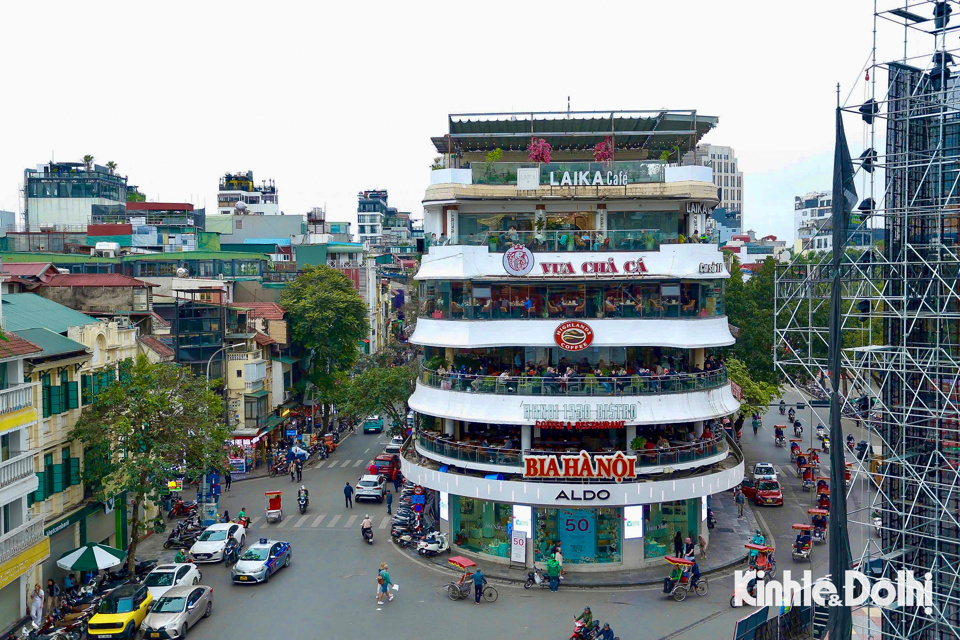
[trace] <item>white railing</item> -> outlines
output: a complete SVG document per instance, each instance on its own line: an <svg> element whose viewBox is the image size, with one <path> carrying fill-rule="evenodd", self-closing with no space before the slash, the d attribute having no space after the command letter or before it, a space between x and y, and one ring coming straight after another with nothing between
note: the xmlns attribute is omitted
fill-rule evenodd
<svg viewBox="0 0 960 640"><path fill-rule="evenodd" d="M245 382L245 391L249 392L261 390L263 387L263 379L255 382Z"/></svg>
<svg viewBox="0 0 960 640"><path fill-rule="evenodd" d="M27 383L0 390L0 415L10 413L33 406L33 391L34 383Z"/></svg>
<svg viewBox="0 0 960 640"><path fill-rule="evenodd" d="M0 463L0 488L5 487L24 478L28 477L34 474L34 466L33 461L34 451L27 451Z"/></svg>
<svg viewBox="0 0 960 640"><path fill-rule="evenodd" d="M227 361L243 361L254 360L259 358L259 351L251 351L247 352L238 352L228 353Z"/></svg>
<svg viewBox="0 0 960 640"><path fill-rule="evenodd" d="M44 539L44 517L35 517L24 524L14 529L0 537L0 563L5 562Z"/></svg>

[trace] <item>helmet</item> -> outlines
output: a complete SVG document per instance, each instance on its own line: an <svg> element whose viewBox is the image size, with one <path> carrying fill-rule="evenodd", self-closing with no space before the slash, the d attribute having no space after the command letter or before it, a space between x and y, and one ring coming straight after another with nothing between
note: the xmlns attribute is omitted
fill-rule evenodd
<svg viewBox="0 0 960 640"><path fill-rule="evenodd" d="M364 518L367 519L368 519L371 517L367 514L365 514Z"/></svg>
<svg viewBox="0 0 960 640"><path fill-rule="evenodd" d="M762 535L761 532L761 531L758 527L756 530L756 534L758 535Z"/></svg>
<svg viewBox="0 0 960 640"><path fill-rule="evenodd" d="M588 606L586 606L584 610L585 611L591 611L590 607Z"/></svg>
<svg viewBox="0 0 960 640"><path fill-rule="evenodd" d="M306 490L306 489L305 485L301 485L300 489L302 490Z"/></svg>

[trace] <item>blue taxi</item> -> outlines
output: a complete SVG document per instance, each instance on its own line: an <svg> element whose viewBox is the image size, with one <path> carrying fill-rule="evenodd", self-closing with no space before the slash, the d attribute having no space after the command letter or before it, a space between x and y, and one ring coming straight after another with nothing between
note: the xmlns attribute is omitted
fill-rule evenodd
<svg viewBox="0 0 960 640"><path fill-rule="evenodd" d="M251 583L268 582L271 575L290 564L292 555L292 547L290 543L282 541L261 538L258 542L249 546L231 570L231 578L233 583Z"/></svg>

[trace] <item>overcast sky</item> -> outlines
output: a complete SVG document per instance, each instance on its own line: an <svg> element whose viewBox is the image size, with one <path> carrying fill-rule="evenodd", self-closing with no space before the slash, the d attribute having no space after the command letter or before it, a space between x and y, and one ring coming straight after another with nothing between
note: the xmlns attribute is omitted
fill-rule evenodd
<svg viewBox="0 0 960 640"><path fill-rule="evenodd" d="M388 188L392 205L418 213L434 151L429 137L445 134L447 113L565 109L568 94L575 110L690 108L719 117L719 125L704 141L734 147L745 175L745 227L792 239L793 195L830 187L836 82L849 92L870 52L873 3L835 0L786 5L766 1L605 2L332 3L171 1L153 2L1 3L0 78L5 89L0 108L0 209L18 210L23 169L51 160L78 161L89 152L99 164L111 160L152 200L189 201L215 209L218 178L225 172L253 170L255 179L275 178L282 211L298 214L325 203L331 220L354 220L358 190ZM852 148L861 144L861 123L850 117L847 132Z"/></svg>

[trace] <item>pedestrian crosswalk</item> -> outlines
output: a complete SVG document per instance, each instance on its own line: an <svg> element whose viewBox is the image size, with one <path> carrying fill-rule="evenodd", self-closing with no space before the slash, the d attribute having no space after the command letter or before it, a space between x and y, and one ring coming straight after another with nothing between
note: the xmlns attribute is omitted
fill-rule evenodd
<svg viewBox="0 0 960 640"><path fill-rule="evenodd" d="M344 514L335 514L330 517L326 514L308 514L304 515L295 514L286 516L279 522L268 522L259 516L252 517L248 530L257 529L261 530L268 529L316 529L322 527L328 529L350 529L359 526L358 521L361 515L351 514L344 519ZM386 529L391 525L392 516L383 516L378 524L374 516L374 526L382 530Z"/></svg>
<svg viewBox="0 0 960 640"><path fill-rule="evenodd" d="M345 468L349 467L356 468L360 467L366 464L370 464L372 460L368 458L355 460L328 459L320 460L314 463L307 462L307 469L319 469L324 468L328 469L337 468Z"/></svg>

